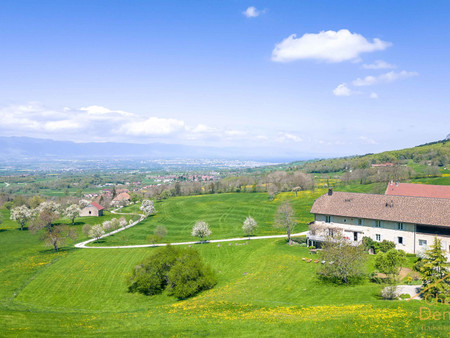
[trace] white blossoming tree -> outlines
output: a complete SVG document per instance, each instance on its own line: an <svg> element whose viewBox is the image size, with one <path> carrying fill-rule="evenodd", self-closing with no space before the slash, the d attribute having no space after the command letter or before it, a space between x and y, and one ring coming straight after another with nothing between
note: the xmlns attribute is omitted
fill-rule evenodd
<svg viewBox="0 0 450 338"><path fill-rule="evenodd" d="M140 210L145 214L143 215L148 216L155 213L155 209L153 201L149 200L144 200L141 205Z"/></svg>
<svg viewBox="0 0 450 338"><path fill-rule="evenodd" d="M24 205L17 207L11 209L10 219L16 221L20 226L21 230L23 230L26 223L33 217L33 213L31 209Z"/></svg>
<svg viewBox="0 0 450 338"><path fill-rule="evenodd" d="M122 216L119 220L120 227L124 227L128 225L126 224L128 224L126 219L123 217Z"/></svg>
<svg viewBox="0 0 450 338"><path fill-rule="evenodd" d="M106 232L110 232L108 231L112 230L113 226L112 221L104 221L102 225L102 226L105 231Z"/></svg>
<svg viewBox="0 0 450 338"><path fill-rule="evenodd" d="M253 234L257 227L257 222L250 216L248 216L243 223L243 227L242 228L245 235L253 235Z"/></svg>
<svg viewBox="0 0 450 338"><path fill-rule="evenodd" d="M64 216L72 221L72 225L74 225L76 217L78 217L81 210L79 205L75 204L73 204L69 206L64 210Z"/></svg>
<svg viewBox="0 0 450 338"><path fill-rule="evenodd" d="M105 234L105 232L102 226L103 225L98 224L96 225L94 225L89 232L89 237L94 238L98 240L101 236Z"/></svg>
<svg viewBox="0 0 450 338"><path fill-rule="evenodd" d="M204 237L209 237L211 234L212 233L209 227L209 224L203 221L197 221L193 227L192 232L192 236L197 237L199 237L202 242Z"/></svg>

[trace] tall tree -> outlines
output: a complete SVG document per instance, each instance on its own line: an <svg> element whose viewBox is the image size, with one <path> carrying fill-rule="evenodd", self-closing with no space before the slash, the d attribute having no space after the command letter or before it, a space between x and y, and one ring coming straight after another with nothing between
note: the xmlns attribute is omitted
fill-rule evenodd
<svg viewBox="0 0 450 338"><path fill-rule="evenodd" d="M72 204L66 208L63 215L72 221L72 225L74 225L75 221L75 218L78 217L81 210L78 204Z"/></svg>
<svg viewBox="0 0 450 338"><path fill-rule="evenodd" d="M428 296L435 297L448 297L450 294L450 278L445 278L449 273L447 259L441 247L441 240L435 237L434 242L430 249L425 253L424 263L420 269L421 274L424 287L423 295L426 297Z"/></svg>
<svg viewBox="0 0 450 338"><path fill-rule="evenodd" d="M56 252L61 246L65 244L67 238L76 239L77 233L75 229L71 228L66 225L54 225L55 221L59 218L59 213L51 208L53 207L49 205L48 208L42 207L40 212L38 211L37 216L33 221L30 226L30 231L34 233L42 232L41 241L42 239L47 246L52 246Z"/></svg>
<svg viewBox="0 0 450 338"><path fill-rule="evenodd" d="M12 209L11 208L10 219L16 221L20 226L20 230L23 230L25 225L33 216L33 212L27 206L23 205L22 206L16 207Z"/></svg>
<svg viewBox="0 0 450 338"><path fill-rule="evenodd" d="M406 263L406 253L402 250L391 249L385 253L380 251L376 256L375 263L375 267L382 273L386 274L390 280L394 280L399 275L401 267Z"/></svg>
<svg viewBox="0 0 450 338"><path fill-rule="evenodd" d="M295 214L294 210L288 201L284 201L277 209L277 212L274 227L286 229L286 232L288 237L289 245L293 244L291 237L291 233L292 233L296 225Z"/></svg>
<svg viewBox="0 0 450 338"><path fill-rule="evenodd" d="M322 264L317 273L322 277L335 283L342 283L346 284L363 276L365 264L367 256L362 245L356 246L354 245L339 233L333 236L327 236L325 241L322 246L321 255L326 264Z"/></svg>

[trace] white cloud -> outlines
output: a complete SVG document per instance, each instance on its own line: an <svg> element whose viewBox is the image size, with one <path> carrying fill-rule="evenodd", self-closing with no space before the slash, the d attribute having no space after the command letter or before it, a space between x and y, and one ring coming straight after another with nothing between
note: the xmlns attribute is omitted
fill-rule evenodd
<svg viewBox="0 0 450 338"><path fill-rule="evenodd" d="M250 6L243 12L241 13L248 18L254 18L259 16L265 13L265 10L259 10L254 7L255 6Z"/></svg>
<svg viewBox="0 0 450 338"><path fill-rule="evenodd" d="M123 125L119 130L127 135L167 135L175 133L184 130L185 125L184 121L179 120L175 119L168 119L153 117L151 117L143 121L130 122Z"/></svg>
<svg viewBox="0 0 450 338"><path fill-rule="evenodd" d="M82 127L78 122L71 120L61 120L57 121L50 121L45 123L44 125L44 129L51 132L68 130L72 130L79 129Z"/></svg>
<svg viewBox="0 0 450 338"><path fill-rule="evenodd" d="M373 70L380 69L393 69L397 67L382 60L376 60L374 63L370 64L364 64L361 66L365 69L375 69Z"/></svg>
<svg viewBox="0 0 450 338"><path fill-rule="evenodd" d="M188 130L194 133L210 133L217 132L217 129L215 128L213 128L203 124L199 124L194 128L188 128Z"/></svg>
<svg viewBox="0 0 450 338"><path fill-rule="evenodd" d="M366 136L360 136L359 139L363 142L361 143L370 144L376 144L378 143L374 140Z"/></svg>
<svg viewBox="0 0 450 338"><path fill-rule="evenodd" d="M383 41L377 38L373 39L371 43L363 36L356 33L352 33L346 29L342 29L338 31L322 31L317 34L304 34L301 38L296 38L296 34L293 34L277 44L272 52L272 60L278 62L286 62L303 59L314 59L333 63L358 59L361 53L373 52L386 49L393 44Z"/></svg>
<svg viewBox="0 0 450 338"><path fill-rule="evenodd" d="M339 85L333 90L333 94L336 96L348 96L352 95L352 92L348 87L346 83L343 83Z"/></svg>
<svg viewBox="0 0 450 338"><path fill-rule="evenodd" d="M279 135L278 141L280 142L284 142L288 141L297 143L303 141L303 139L296 135L290 133L284 132L280 132Z"/></svg>
<svg viewBox="0 0 450 338"><path fill-rule="evenodd" d="M373 99L377 99L378 98L378 94L374 92L370 93L369 97Z"/></svg>
<svg viewBox="0 0 450 338"><path fill-rule="evenodd" d="M358 78L351 83L355 86L369 86L381 83L389 83L394 81L411 77L416 76L419 74L416 72L412 72L404 71L398 72L393 71L377 76L367 76L363 78Z"/></svg>

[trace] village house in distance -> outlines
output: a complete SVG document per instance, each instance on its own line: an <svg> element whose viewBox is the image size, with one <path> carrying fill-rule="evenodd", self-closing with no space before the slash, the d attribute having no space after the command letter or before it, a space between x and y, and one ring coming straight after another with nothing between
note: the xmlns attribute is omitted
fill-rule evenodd
<svg viewBox="0 0 450 338"><path fill-rule="evenodd" d="M424 197L419 195L434 196L447 196L450 191L450 187L433 189L433 186L428 186L417 184L395 184L390 182L385 195L341 192L333 192L332 188L327 193L316 200L311 210L315 217L315 221L311 225L308 237L308 244L317 246L327 238L328 234L332 236L338 232L356 244L360 244L364 236L379 242L386 240L394 242L397 248L409 253L416 253L424 250L433 243L435 235L442 241L443 248L448 254L450 251L450 198ZM400 194L412 194L410 196Z"/></svg>
<svg viewBox="0 0 450 338"><path fill-rule="evenodd" d="M82 217L85 216L94 216L98 217L99 216L103 216L103 211L105 208L99 204L95 202L91 202L91 203L81 210L79 215Z"/></svg>

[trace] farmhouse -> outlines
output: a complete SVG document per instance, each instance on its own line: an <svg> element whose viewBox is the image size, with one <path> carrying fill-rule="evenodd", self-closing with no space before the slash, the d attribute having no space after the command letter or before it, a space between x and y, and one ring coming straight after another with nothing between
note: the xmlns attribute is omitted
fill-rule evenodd
<svg viewBox="0 0 450 338"><path fill-rule="evenodd" d="M103 213L104 207L99 204L95 202L92 202L80 211L80 216L103 216Z"/></svg>
<svg viewBox="0 0 450 338"><path fill-rule="evenodd" d="M388 240L394 242L397 248L409 253L416 253L425 249L432 244L435 236L441 239L444 251L450 252L450 199L438 198L385 195L339 192L333 192L331 188L329 192L316 200L311 210L315 217L315 221L311 225L308 240L311 244L318 245L324 241L327 235L332 235L339 233L356 244L361 243L363 237L367 236L376 241Z"/></svg>
<svg viewBox="0 0 450 338"><path fill-rule="evenodd" d="M116 196L113 200L113 204L118 204L125 201L126 202L130 201L131 197L130 196L127 192L122 192Z"/></svg>
<svg viewBox="0 0 450 338"><path fill-rule="evenodd" d="M385 195L410 196L422 197L443 198L450 199L450 186L438 185L417 184L409 183L396 183L390 182L386 188Z"/></svg>

